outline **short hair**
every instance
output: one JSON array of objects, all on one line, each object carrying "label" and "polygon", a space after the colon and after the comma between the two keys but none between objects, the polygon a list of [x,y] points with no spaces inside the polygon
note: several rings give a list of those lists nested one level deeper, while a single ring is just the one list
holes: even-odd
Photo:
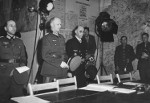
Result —
[{"label": "short hair", "polygon": [[123,36],[119,39],[122,40],[124,38],[126,38],[127,41],[127,36]]},{"label": "short hair", "polygon": [[85,27],[83,28],[89,31],[89,27]]},{"label": "short hair", "polygon": [[143,34],[142,32],[141,38],[142,36],[142,39],[145,34],[148,38],[149,36],[149,34],[144,32]]}]

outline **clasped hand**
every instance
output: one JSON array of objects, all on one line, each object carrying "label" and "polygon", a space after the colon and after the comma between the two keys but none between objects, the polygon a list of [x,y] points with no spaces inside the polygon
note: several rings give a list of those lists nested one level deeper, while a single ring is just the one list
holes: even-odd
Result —
[{"label": "clasped hand", "polygon": [[141,58],[146,59],[148,58],[148,54],[144,52],[143,51]]},{"label": "clasped hand", "polygon": [[63,61],[62,61],[60,65],[61,68],[68,68],[69,70],[69,68],[68,64]]}]

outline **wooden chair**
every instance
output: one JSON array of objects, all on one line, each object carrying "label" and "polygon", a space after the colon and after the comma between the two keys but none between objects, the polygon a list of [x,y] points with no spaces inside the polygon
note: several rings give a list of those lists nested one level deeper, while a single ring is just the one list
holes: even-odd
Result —
[{"label": "wooden chair", "polygon": [[129,73],[123,74],[116,74],[116,76],[118,80],[118,82],[119,82],[132,81],[133,79],[132,80],[132,75],[129,71]]},{"label": "wooden chair", "polygon": [[41,95],[51,93],[55,93],[59,92],[59,88],[58,81],[54,81],[56,82],[52,82],[40,84],[34,84],[28,83],[28,90],[30,95],[36,95],[34,96]]},{"label": "wooden chair", "polygon": [[98,84],[113,84],[113,78],[111,73],[110,75],[100,76],[96,75],[97,80]]},{"label": "wooden chair", "polygon": [[75,77],[74,75],[74,77],[62,79],[58,79],[59,87],[59,92],[71,90],[77,89],[76,75]]}]

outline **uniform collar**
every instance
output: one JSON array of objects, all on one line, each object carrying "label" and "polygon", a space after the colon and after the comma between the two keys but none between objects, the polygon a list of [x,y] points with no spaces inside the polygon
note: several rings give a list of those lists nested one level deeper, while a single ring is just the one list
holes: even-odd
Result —
[{"label": "uniform collar", "polygon": [[10,39],[14,39],[17,38],[13,35],[8,34],[7,33],[6,38]]}]

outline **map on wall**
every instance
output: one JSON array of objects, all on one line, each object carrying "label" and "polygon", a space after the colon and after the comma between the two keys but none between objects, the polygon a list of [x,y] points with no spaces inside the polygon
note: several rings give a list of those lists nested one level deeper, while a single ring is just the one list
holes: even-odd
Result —
[{"label": "map on wall", "polygon": [[54,9],[51,11],[49,16],[50,18],[55,17],[55,16],[60,18],[62,23],[62,29],[66,28],[65,27],[65,8],[66,0],[57,0],[53,2],[54,4]]},{"label": "map on wall", "polygon": [[65,21],[66,25],[66,29],[68,29],[73,30],[78,24],[78,15],[76,13],[70,12],[68,13],[66,13],[66,23]]},{"label": "map on wall", "polygon": [[94,32],[95,30],[95,23],[96,17],[92,17],[94,16],[88,18],[89,22],[88,25],[89,23],[88,27],[89,26],[90,31]]}]

